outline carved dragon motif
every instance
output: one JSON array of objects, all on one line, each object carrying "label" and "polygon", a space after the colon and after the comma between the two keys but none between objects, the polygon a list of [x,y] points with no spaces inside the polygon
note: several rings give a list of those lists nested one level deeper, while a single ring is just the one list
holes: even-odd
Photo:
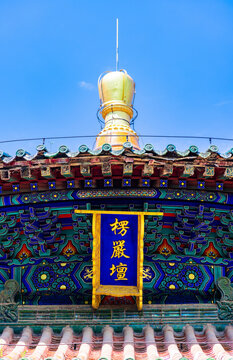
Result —
[{"label": "carved dragon motif", "polygon": [[6,281],[4,285],[4,289],[0,292],[0,320],[7,322],[17,321],[17,307],[18,305],[15,301],[15,297],[16,295],[19,291],[19,285],[17,281],[12,279]]},{"label": "carved dragon motif", "polygon": [[8,280],[7,280],[4,285],[4,289],[0,292],[0,304],[5,303],[14,303],[14,299],[16,295],[19,291],[19,285],[17,281],[12,279]]},{"label": "carved dragon motif", "polygon": [[231,282],[229,278],[225,277],[220,277],[217,281],[217,286],[221,294],[221,298],[219,302],[218,300],[217,303],[219,311],[219,318],[223,320],[228,319],[233,319],[233,289],[231,286]]},{"label": "carved dragon motif", "polygon": [[217,281],[217,286],[221,293],[221,300],[219,301],[233,301],[233,289],[231,286],[231,282],[229,278],[225,277],[219,277]]}]

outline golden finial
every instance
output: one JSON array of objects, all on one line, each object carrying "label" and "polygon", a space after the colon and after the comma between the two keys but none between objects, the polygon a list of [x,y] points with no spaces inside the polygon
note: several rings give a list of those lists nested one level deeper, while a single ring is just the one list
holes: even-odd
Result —
[{"label": "golden finial", "polygon": [[134,149],[140,149],[138,137],[135,131],[130,127],[130,123],[133,117],[133,101],[135,90],[135,84],[132,78],[127,73],[125,70],[120,70],[106,73],[100,76],[98,83],[98,87],[101,106],[99,111],[103,118],[105,123],[104,129],[97,136],[95,149],[100,149],[104,143],[111,144],[112,148],[116,150],[121,149],[125,142],[131,142]]},{"label": "golden finial", "polygon": [[116,71],[104,73],[98,78],[98,86],[100,101],[100,108],[97,114],[101,114],[104,120],[105,125],[103,130],[97,135],[95,149],[100,149],[102,145],[107,143],[111,145],[113,149],[117,150],[121,149],[124,143],[128,142],[132,143],[134,149],[140,149],[139,144],[139,140],[136,132],[131,129],[130,124],[134,114],[133,103],[135,92],[135,84],[132,78],[127,73],[125,70],[118,70],[118,18],[116,24]]}]

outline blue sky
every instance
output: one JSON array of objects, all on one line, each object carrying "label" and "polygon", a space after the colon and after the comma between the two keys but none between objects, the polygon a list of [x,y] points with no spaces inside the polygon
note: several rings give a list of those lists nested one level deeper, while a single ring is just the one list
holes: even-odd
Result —
[{"label": "blue sky", "polygon": [[[165,0],[125,1],[33,0],[1,0],[0,5],[0,110],[1,132],[0,140],[22,138],[97,134],[100,130],[96,115],[99,102],[97,87],[97,79],[102,72],[115,69],[115,18],[119,17],[119,54],[120,68],[125,68],[136,82],[136,93],[135,106],[139,113],[135,128],[139,134],[216,136],[233,138],[233,1],[221,0]],[[155,148],[163,149],[168,143],[172,143],[182,150],[193,144],[198,144],[202,151],[209,147],[208,141],[167,139],[143,139],[142,144],[153,142]],[[93,139],[50,141],[46,143],[49,150],[54,151],[64,143],[74,150],[83,143],[93,146]],[[13,155],[18,148],[24,148],[33,153],[38,142],[31,141],[0,145],[1,149]],[[233,143],[215,141],[222,152],[233,147]]]}]

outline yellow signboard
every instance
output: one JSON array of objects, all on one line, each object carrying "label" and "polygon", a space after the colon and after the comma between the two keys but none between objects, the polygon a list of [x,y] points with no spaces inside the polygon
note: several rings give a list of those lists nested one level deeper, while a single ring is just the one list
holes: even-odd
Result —
[{"label": "yellow signboard", "polygon": [[144,215],[153,215],[160,216],[164,214],[159,212],[148,213],[144,212],[108,211],[75,210],[75,213],[93,213],[92,227],[93,235],[93,251],[92,255],[93,265],[93,286],[92,307],[98,309],[101,299],[101,295],[108,295],[116,297],[131,296],[135,296],[138,310],[142,310],[143,300],[143,263],[144,253],[143,249],[144,227]]}]

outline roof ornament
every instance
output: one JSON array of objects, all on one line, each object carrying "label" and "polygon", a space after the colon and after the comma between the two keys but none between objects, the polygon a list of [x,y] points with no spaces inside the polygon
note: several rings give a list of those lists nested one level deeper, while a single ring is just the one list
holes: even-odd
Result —
[{"label": "roof ornament", "polygon": [[218,277],[216,284],[221,294],[221,298],[220,301],[217,301],[218,310],[218,314],[220,319],[223,320],[233,319],[233,289],[231,285],[231,280],[227,277]]},{"label": "roof ornament", "polygon": [[116,71],[118,71],[119,61],[119,51],[118,36],[118,17],[116,20]]},{"label": "roof ornament", "polygon": [[124,143],[129,142],[132,144],[133,149],[140,149],[138,136],[134,130],[129,126],[134,123],[137,116],[137,112],[134,108],[133,105],[135,94],[135,84],[133,79],[127,74],[126,70],[118,70],[119,64],[118,25],[118,18],[116,24],[116,71],[106,72],[101,75],[98,80],[98,88],[100,100],[100,106],[97,112],[98,120],[105,126],[98,135],[96,139],[95,150],[101,149],[103,145],[107,143],[111,145],[114,150],[121,150]]},{"label": "roof ornament", "polygon": [[15,302],[15,296],[18,294],[20,287],[17,281],[13,279],[10,279],[6,281],[4,285],[4,289],[0,291],[0,321],[7,322],[15,322],[17,319],[17,309],[18,303]]}]

